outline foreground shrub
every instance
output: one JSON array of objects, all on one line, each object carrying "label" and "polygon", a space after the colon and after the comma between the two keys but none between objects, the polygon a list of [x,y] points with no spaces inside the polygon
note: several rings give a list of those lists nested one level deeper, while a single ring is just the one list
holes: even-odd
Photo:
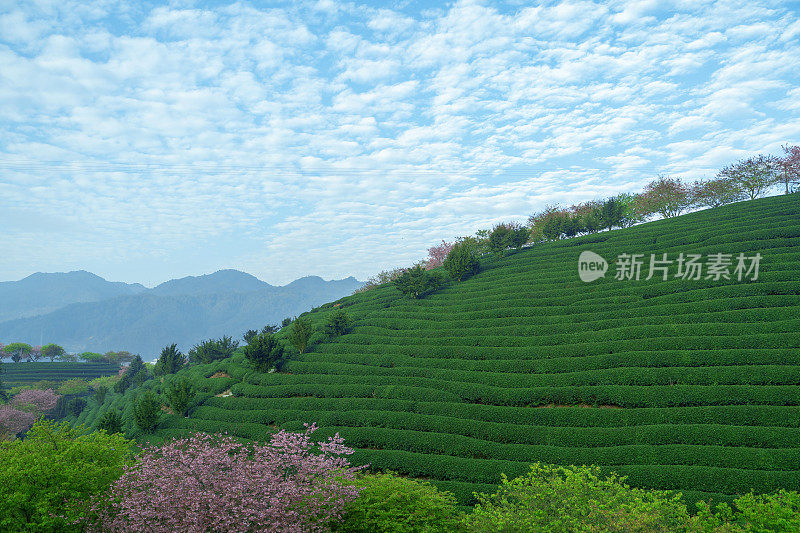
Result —
[{"label": "foreground shrub", "polygon": [[314,454],[310,437],[316,428],[312,425],[303,433],[277,432],[268,444],[241,444],[229,436],[197,433],[187,438],[176,439],[160,447],[147,447],[139,457],[139,461],[114,483],[107,496],[110,506],[95,505],[102,516],[92,525],[99,531],[139,532],[216,531],[236,532],[257,531],[291,532],[324,531],[331,522],[340,518],[345,505],[354,500],[361,489],[352,485],[356,468],[351,468],[343,456],[352,452],[337,435],[318,445],[321,454]]},{"label": "foreground shrub", "polygon": [[689,516],[685,505],[679,501],[680,495],[662,491],[635,489],[623,483],[624,479],[612,474],[605,478],[598,467],[564,467],[535,463],[528,474],[510,481],[504,476],[500,487],[494,495],[476,494],[479,503],[463,523],[470,531],[491,532],[501,531],[594,532],[654,532],[673,533],[689,530]]},{"label": "foreground shrub", "polygon": [[448,492],[440,492],[432,484],[399,477],[391,473],[363,476],[354,484],[362,489],[357,499],[347,505],[343,519],[333,530],[344,533],[406,533],[425,532],[432,533],[454,531],[458,524],[455,496]]},{"label": "foreground shrub", "polygon": [[112,482],[122,474],[124,466],[130,461],[129,444],[122,436],[97,433],[82,435],[67,424],[40,420],[31,429],[24,440],[0,443],[0,531],[79,531],[79,527],[68,525],[88,513],[88,502],[106,491]]},{"label": "foreground shrub", "polygon": [[746,532],[773,533],[786,533],[800,531],[800,494],[793,491],[781,490],[772,494],[755,495],[751,492],[734,500],[735,512],[731,507],[724,503],[717,505],[716,511],[712,511],[708,503],[704,502],[697,502],[698,513],[694,520],[695,530],[712,533],[742,533]]}]

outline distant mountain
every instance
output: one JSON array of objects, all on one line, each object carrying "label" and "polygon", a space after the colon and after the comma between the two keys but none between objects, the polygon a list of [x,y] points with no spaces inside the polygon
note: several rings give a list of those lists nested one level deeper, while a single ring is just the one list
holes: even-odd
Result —
[{"label": "distant mountain", "polygon": [[163,296],[174,295],[198,295],[251,292],[272,287],[273,286],[258,279],[254,276],[237,270],[228,269],[218,271],[212,274],[197,276],[190,276],[165,282],[150,290],[150,294]]},{"label": "distant mountain", "polygon": [[102,301],[111,298],[138,294],[148,290],[140,284],[128,284],[120,282],[110,282],[97,275],[82,270],[63,273],[36,273],[18,281],[0,282],[0,322],[13,319],[44,314],[74,303]]},{"label": "distant mountain", "polygon": [[[229,335],[238,340],[247,329],[259,329],[265,325],[279,323],[284,317],[292,317],[312,308],[350,294],[364,284],[352,277],[342,280],[326,281],[314,276],[301,278],[285,286],[275,287],[239,271],[221,271],[214,274],[171,281],[135,295],[117,297],[97,302],[72,304],[45,315],[0,322],[0,342],[17,341],[38,343],[40,338],[60,344],[70,352],[124,350],[141,354],[145,360],[154,360],[164,346],[175,342],[183,352],[202,340]],[[254,286],[257,290],[244,290]]]}]

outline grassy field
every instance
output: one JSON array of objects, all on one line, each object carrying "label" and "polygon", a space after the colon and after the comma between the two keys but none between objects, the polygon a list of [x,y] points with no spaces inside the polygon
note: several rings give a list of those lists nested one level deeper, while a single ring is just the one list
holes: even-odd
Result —
[{"label": "grassy field", "polygon": [[[319,331],[336,304],[356,321],[351,333],[329,341],[316,333],[309,354],[291,356],[280,373],[256,374],[239,353],[230,359],[186,369],[202,392],[189,418],[163,417],[156,439],[182,434],[188,430],[227,431],[243,438],[265,440],[275,428],[302,429],[303,422],[318,422],[320,438],[338,432],[357,450],[351,461],[423,478],[455,493],[463,505],[473,504],[472,491],[493,491],[502,471],[511,478],[527,472],[530,463],[595,464],[625,475],[635,487],[682,490],[688,501],[711,498],[725,502],[746,491],[800,490],[800,194],[744,202],[624,229],[534,246],[504,257],[483,257],[481,273],[420,300],[405,298],[390,285],[328,304],[308,314]],[[680,254],[723,254],[762,255],[759,279],[645,280],[650,254],[675,258]],[[592,249],[612,265],[604,278],[587,284],[577,278],[578,255]],[[613,261],[621,254],[645,253],[642,280],[615,280]],[[111,394],[104,405],[85,410],[79,421],[91,424],[109,408],[123,408],[129,419],[133,390],[124,397]],[[158,381],[142,386],[160,389]]]}]

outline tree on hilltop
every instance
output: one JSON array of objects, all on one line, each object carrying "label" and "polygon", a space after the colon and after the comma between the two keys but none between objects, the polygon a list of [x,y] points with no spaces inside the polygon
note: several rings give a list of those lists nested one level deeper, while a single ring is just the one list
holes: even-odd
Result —
[{"label": "tree on hilltop", "polygon": [[8,354],[13,362],[17,363],[21,362],[23,358],[28,357],[32,350],[31,345],[24,343],[19,342],[15,342],[7,345],[2,349],[4,353]]},{"label": "tree on hilltop", "polygon": [[440,276],[431,272],[425,270],[422,265],[418,264],[407,270],[394,281],[395,286],[402,293],[416,299],[428,293],[436,290],[442,285],[443,281]]},{"label": "tree on hilltop", "polygon": [[466,242],[458,242],[452,247],[443,263],[444,267],[452,278],[458,281],[461,281],[479,272],[480,264],[473,246]]},{"label": "tree on hilltop", "polygon": [[161,354],[155,365],[153,372],[155,376],[163,376],[167,374],[174,374],[180,370],[183,366],[187,364],[187,357],[177,349],[176,345],[174,343],[162,349]]},{"label": "tree on hilltop", "polygon": [[718,178],[729,178],[746,193],[751,200],[760,197],[771,187],[778,183],[779,178],[780,159],[774,156],[761,154],[757,156],[748,158],[727,166],[718,173]]},{"label": "tree on hilltop", "polygon": [[65,353],[64,348],[56,344],[51,343],[42,347],[40,352],[42,357],[48,357],[52,363],[56,358],[61,358]]}]

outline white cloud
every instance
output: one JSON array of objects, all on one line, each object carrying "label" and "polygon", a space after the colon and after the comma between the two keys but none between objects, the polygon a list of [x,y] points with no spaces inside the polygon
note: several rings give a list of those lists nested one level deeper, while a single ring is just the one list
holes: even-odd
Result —
[{"label": "white cloud", "polygon": [[[59,231],[49,233],[30,223],[15,225],[3,238],[22,254],[0,264],[0,279],[68,267],[128,272],[135,263],[155,281],[172,277],[167,267],[191,274],[192,265],[244,268],[277,284],[305,274],[359,277],[421,257],[429,245],[511,218],[521,219],[550,202],[577,202],[638,187],[659,172],[702,176],[740,156],[770,150],[800,137],[796,74],[800,65],[797,16],[787,5],[764,2],[617,1],[606,3],[566,0],[535,7],[464,1],[426,12],[404,5],[388,9],[323,1],[272,9],[244,2],[200,9],[186,2],[151,8],[109,0],[97,3],[23,3],[0,16],[0,209],[33,204],[50,214]],[[197,259],[202,249],[225,250],[213,258]]]}]

